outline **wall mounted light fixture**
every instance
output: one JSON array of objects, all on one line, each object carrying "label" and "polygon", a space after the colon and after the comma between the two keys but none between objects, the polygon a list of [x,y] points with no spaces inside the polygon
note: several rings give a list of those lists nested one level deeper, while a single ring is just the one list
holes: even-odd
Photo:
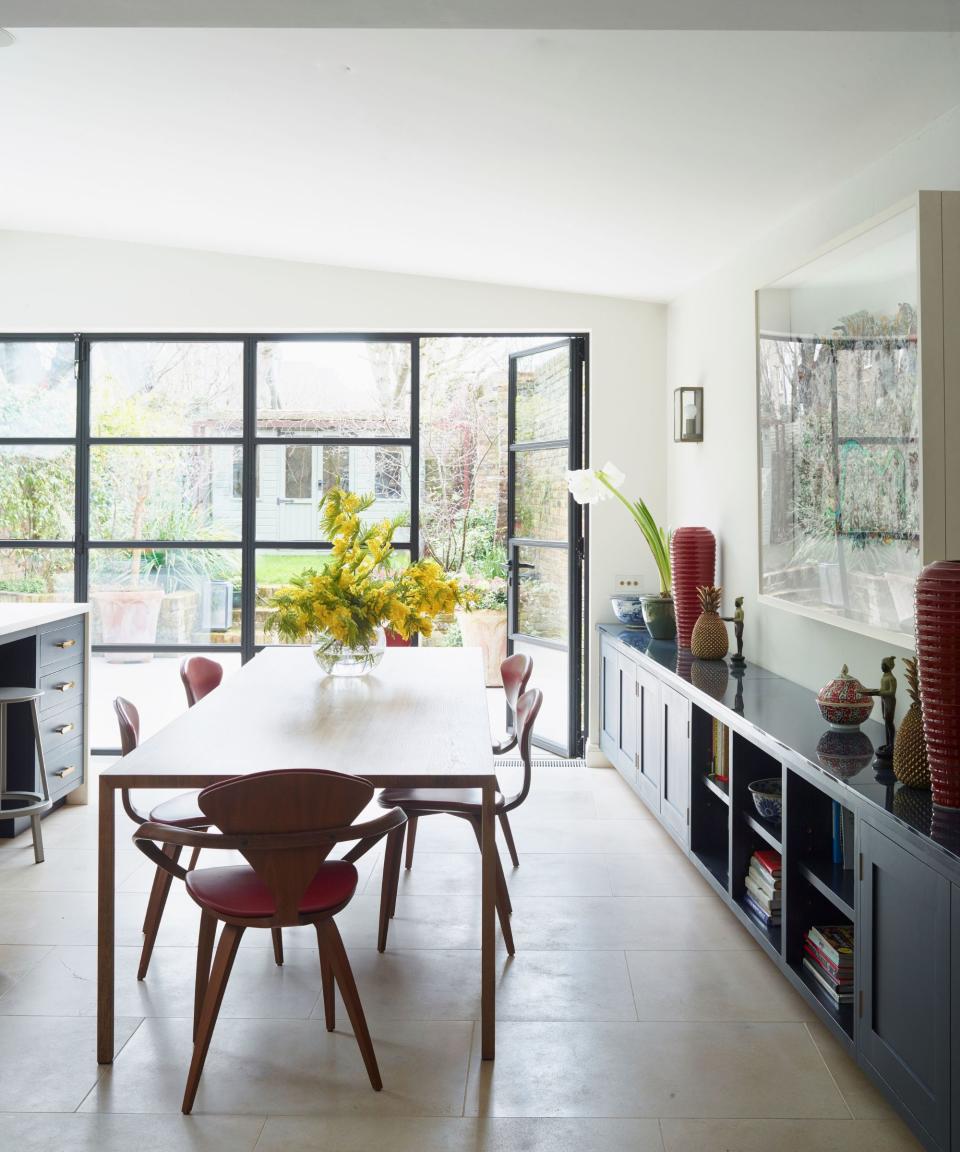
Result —
[{"label": "wall mounted light fixture", "polygon": [[675,390],[674,419],[674,442],[703,442],[703,387],[693,387],[691,388],[680,388]]}]

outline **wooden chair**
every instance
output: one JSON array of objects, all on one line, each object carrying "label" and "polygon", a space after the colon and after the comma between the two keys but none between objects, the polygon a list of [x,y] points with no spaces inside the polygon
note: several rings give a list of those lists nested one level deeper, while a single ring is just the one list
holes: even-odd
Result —
[{"label": "wooden chair", "polygon": [[[197,804],[198,791],[187,792],[154,806],[146,816],[134,807],[129,790],[123,789],[120,794],[123,808],[132,821],[139,826],[149,821],[181,827],[206,830],[210,823]],[[159,866],[155,872],[143,925],[144,940],[137,978],[140,982],[146,978],[173,876]],[[122,756],[126,756],[138,746],[140,734],[140,719],[138,710],[130,701],[118,696],[112,703],[119,723]],[[277,965],[283,964],[282,939],[278,928],[274,934],[274,954]],[[168,854],[175,864],[179,860],[182,848],[172,847]],[[191,856],[188,871],[196,866],[199,849],[195,849]]]},{"label": "wooden chair", "polygon": [[189,708],[193,706],[221,684],[223,676],[223,667],[215,661],[199,655],[182,660],[180,667],[180,674],[185,690]]},{"label": "wooden chair", "polygon": [[[190,1113],[237,949],[246,929],[314,925],[317,932],[326,1027],[331,1032],[335,1025],[334,980],[339,987],[373,1088],[379,1092],[382,1081],[352,972],[334,917],[352,900],[359,877],[353,861],[384,836],[401,829],[406,818],[398,807],[365,824],[352,824],[373,796],[374,786],[362,779],[329,771],[302,769],[263,772],[213,785],[199,793],[198,804],[209,824],[219,828],[221,835],[152,822],[143,825],[133,836],[138,847],[161,868],[183,880],[191,897],[201,908],[194,1016],[194,1048],[182,1105],[183,1113]],[[184,871],[169,852],[183,847],[239,850],[249,864]],[[326,860],[333,846],[344,841],[358,841],[343,860]],[[218,922],[224,924],[214,958],[213,949]]]},{"label": "wooden chair", "polygon": [[[533,659],[526,654],[515,653],[501,662],[500,669],[504,691],[511,718],[505,738],[492,746],[493,755],[504,755],[517,747],[516,717],[517,705],[520,697],[525,692],[533,670]],[[513,838],[507,811],[503,810],[498,817],[513,866],[519,868],[519,859]],[[417,817],[409,814],[406,835],[406,849],[405,866],[408,870],[412,868],[417,827]]]},{"label": "wooden chair", "polygon": [[[480,846],[482,798],[480,789],[404,788],[400,789],[385,789],[378,798],[378,803],[389,808],[400,807],[409,821],[432,814],[446,814],[466,819],[471,825]],[[515,712],[517,740],[524,769],[522,786],[519,792],[509,798],[497,792],[495,803],[497,816],[519,806],[529,793],[531,781],[531,750],[534,725],[542,704],[542,692],[537,688],[524,693],[518,700]],[[395,912],[403,847],[403,826],[387,839],[384,863],[384,886],[381,901],[378,951],[385,951],[389,920]],[[497,912],[509,955],[515,952],[509,918],[512,910],[505,879],[498,855],[497,860]]]}]

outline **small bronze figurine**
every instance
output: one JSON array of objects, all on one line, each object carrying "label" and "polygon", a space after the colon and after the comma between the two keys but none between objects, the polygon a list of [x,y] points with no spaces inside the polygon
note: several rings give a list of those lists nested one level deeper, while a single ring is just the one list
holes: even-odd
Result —
[{"label": "small bronze figurine", "polygon": [[880,687],[875,690],[867,690],[868,695],[880,697],[882,717],[885,728],[885,742],[877,751],[877,760],[892,762],[896,729],[894,720],[896,705],[897,680],[893,673],[895,656],[888,656],[881,661],[881,676]]},{"label": "small bronze figurine", "polygon": [[743,653],[744,612],[743,605],[744,598],[742,595],[735,598],[735,609],[733,617],[723,617],[725,621],[733,623],[737,651],[731,658],[731,665],[745,667],[745,660]]}]

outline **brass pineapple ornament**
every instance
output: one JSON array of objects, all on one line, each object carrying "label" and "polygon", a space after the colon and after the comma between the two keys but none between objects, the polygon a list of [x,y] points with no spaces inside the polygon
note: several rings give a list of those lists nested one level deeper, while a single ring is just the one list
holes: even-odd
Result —
[{"label": "brass pineapple ornament", "polygon": [[893,767],[896,778],[909,788],[929,789],[931,784],[926,745],[923,730],[921,705],[919,698],[918,667],[916,658],[906,658],[904,662],[907,687],[911,702],[907,712],[896,733],[894,742]]},{"label": "brass pineapple ornament", "polygon": [[701,614],[694,626],[691,638],[691,651],[695,658],[705,660],[720,660],[728,653],[729,641],[726,626],[719,614],[722,592],[722,588],[714,586],[704,586],[696,588],[701,607]]}]

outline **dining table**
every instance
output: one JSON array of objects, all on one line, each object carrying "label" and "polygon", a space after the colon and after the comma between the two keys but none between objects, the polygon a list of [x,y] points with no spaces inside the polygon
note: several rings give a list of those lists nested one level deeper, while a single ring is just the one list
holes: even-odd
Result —
[{"label": "dining table", "polygon": [[[482,796],[480,925],[481,1055],[492,1060],[495,1052],[495,905],[496,876],[495,799],[498,787],[480,648],[389,647],[378,666],[363,676],[330,676],[320,670],[309,647],[275,646],[263,649],[211,693],[99,774],[98,865],[98,977],[97,1060],[106,1065],[114,1059],[115,889],[117,794],[122,790],[196,789],[254,772],[298,768],[328,769],[364,778],[378,788],[431,787],[480,789]],[[133,970],[121,978],[135,979]]]}]

